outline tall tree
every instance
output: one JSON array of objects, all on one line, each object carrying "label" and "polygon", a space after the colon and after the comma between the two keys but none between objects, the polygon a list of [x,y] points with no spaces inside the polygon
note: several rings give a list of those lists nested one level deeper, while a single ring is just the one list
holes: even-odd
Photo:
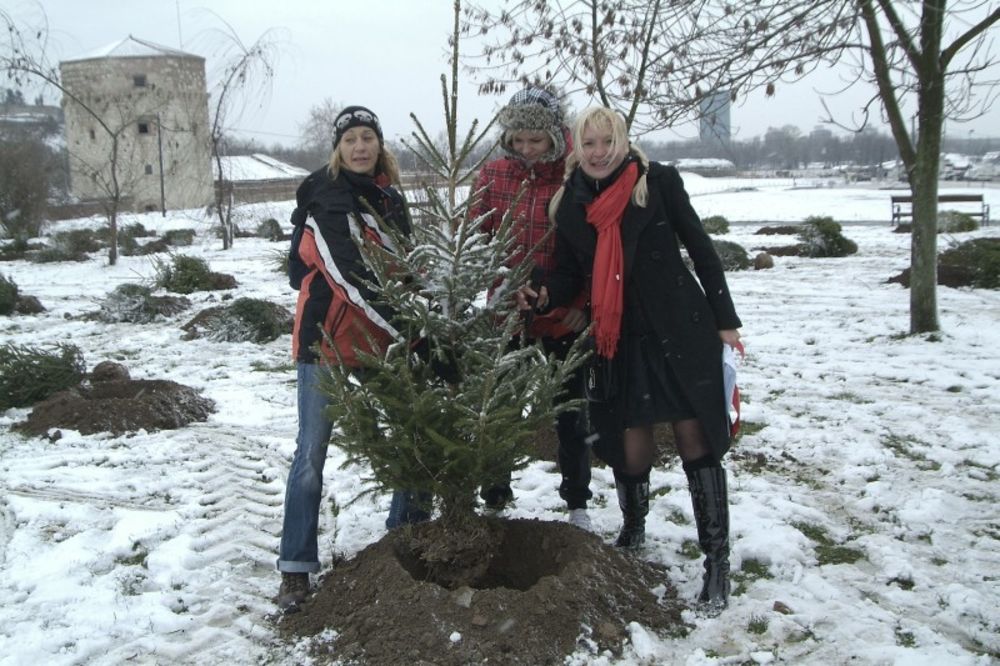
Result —
[{"label": "tall tree", "polygon": [[[728,90],[735,101],[761,89],[770,96],[780,84],[793,82],[818,67],[838,63],[850,67],[856,83],[869,83],[875,92],[859,111],[861,128],[872,112],[879,113],[892,129],[915,201],[911,255],[910,332],[937,331],[936,270],[937,181],[944,119],[966,120],[986,112],[996,100],[998,57],[987,30],[1000,20],[1000,8],[995,0],[926,0],[916,4],[886,0],[819,0],[807,3],[767,0],[746,3],[694,0],[680,2],[624,0],[513,0],[498,11],[479,8],[467,10],[464,34],[485,44],[479,58],[467,62],[484,77],[483,92],[499,92],[512,81],[552,81],[587,92],[595,101],[623,111],[636,135],[698,116],[698,103],[713,91]],[[916,128],[907,128],[906,109],[915,109]]]},{"label": "tall tree", "polygon": [[267,96],[262,94],[268,90],[274,75],[273,61],[275,57],[276,45],[271,39],[271,32],[266,32],[250,45],[245,44],[233,28],[220,18],[224,28],[218,32],[220,39],[221,70],[214,85],[211,112],[210,138],[214,163],[217,174],[215,190],[215,211],[219,221],[224,250],[232,248],[235,237],[235,223],[232,215],[235,202],[232,175],[226,161],[226,134],[230,127],[248,107],[252,98],[259,104]]}]

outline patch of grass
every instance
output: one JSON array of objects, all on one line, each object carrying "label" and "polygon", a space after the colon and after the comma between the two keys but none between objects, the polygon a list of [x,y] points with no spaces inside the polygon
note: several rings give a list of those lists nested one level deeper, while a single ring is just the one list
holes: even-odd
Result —
[{"label": "patch of grass", "polygon": [[916,647],[916,639],[912,632],[906,631],[899,627],[898,626],[895,630],[896,645],[907,648],[912,648]]},{"label": "patch of grass", "polygon": [[761,579],[770,579],[773,577],[767,565],[759,560],[751,559],[747,559],[743,561],[740,571],[730,573],[733,584],[732,596],[740,596],[746,592],[749,586],[753,581]]},{"label": "patch of grass", "polygon": [[849,391],[843,391],[829,397],[834,400],[840,400],[850,402],[854,404],[870,404],[874,402],[873,400],[861,397],[854,393]]},{"label": "patch of grass", "polygon": [[969,459],[964,459],[956,467],[967,467],[981,474],[976,474],[976,478],[982,478],[990,482],[1000,480],[1000,476],[993,466],[986,465]]},{"label": "patch of grass", "polygon": [[702,552],[697,542],[690,539],[685,539],[682,544],[679,553],[688,559],[698,559],[702,557]]},{"label": "patch of grass", "polygon": [[251,370],[258,372],[264,372],[287,373],[295,371],[296,367],[293,363],[289,362],[273,364],[269,364],[263,361],[255,360],[250,363]]},{"label": "patch of grass", "polygon": [[691,523],[683,512],[676,508],[671,508],[666,518],[669,522],[679,525],[687,525]]},{"label": "patch of grass", "polygon": [[896,576],[888,581],[887,585],[895,584],[902,589],[908,591],[912,590],[915,586],[914,580],[909,578],[901,577]]},{"label": "patch of grass", "polygon": [[950,562],[946,559],[941,557],[935,557],[931,559],[931,563],[937,566],[945,566]]},{"label": "patch of grass", "polygon": [[768,424],[759,422],[749,421],[744,421],[740,420],[740,429],[736,440],[744,436],[754,435],[767,427]]},{"label": "patch of grass", "polygon": [[764,634],[767,630],[769,622],[768,618],[760,615],[752,614],[747,627],[747,631],[752,634],[760,635]]},{"label": "patch of grass", "polygon": [[834,564],[851,564],[862,559],[866,559],[866,555],[862,550],[837,544],[828,535],[823,527],[808,523],[799,522],[791,524],[805,536],[815,543],[814,548],[819,565]]},{"label": "patch of grass", "polygon": [[907,459],[917,464],[918,468],[925,471],[935,471],[940,469],[941,465],[939,462],[928,460],[924,454],[914,449],[913,447],[924,443],[914,438],[904,438],[891,433],[880,437],[880,442],[882,446],[890,450],[896,455]]},{"label": "patch of grass", "polygon": [[147,549],[139,541],[133,544],[131,555],[116,557],[116,562],[124,566],[139,566],[143,568],[147,568],[147,561],[149,553]]}]

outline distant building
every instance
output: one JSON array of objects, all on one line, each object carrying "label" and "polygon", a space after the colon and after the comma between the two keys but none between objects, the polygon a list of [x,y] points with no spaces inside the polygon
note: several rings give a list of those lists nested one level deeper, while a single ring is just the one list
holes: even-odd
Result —
[{"label": "distant building", "polygon": [[150,210],[201,207],[213,200],[208,101],[204,58],[130,36],[93,52],[60,62],[61,81],[68,94],[63,97],[67,147],[70,157],[70,193],[81,200],[106,199],[109,194],[112,141],[110,133],[83,107],[87,107],[98,115],[110,131],[119,137],[117,174],[125,207],[135,210]]},{"label": "distant building", "polygon": [[730,90],[719,90],[705,96],[700,103],[700,115],[699,138],[704,143],[728,143],[731,137],[730,103]]},{"label": "distant building", "polygon": [[234,202],[247,203],[295,199],[296,190],[302,181],[310,172],[302,168],[287,164],[267,155],[258,153],[250,155],[220,157],[225,178],[220,178],[218,167],[213,160],[212,168],[215,180],[215,186],[224,199],[232,195]]}]

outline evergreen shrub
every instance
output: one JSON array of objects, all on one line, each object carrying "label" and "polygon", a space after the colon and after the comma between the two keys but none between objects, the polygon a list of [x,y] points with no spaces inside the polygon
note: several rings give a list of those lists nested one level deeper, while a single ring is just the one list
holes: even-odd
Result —
[{"label": "evergreen shrub", "polygon": [[109,323],[149,323],[161,317],[171,316],[188,308],[190,303],[186,298],[170,296],[154,296],[150,288],[139,284],[125,283],[118,286],[104,298],[95,316],[98,320]]},{"label": "evergreen shrub", "polygon": [[15,311],[18,300],[18,286],[12,279],[0,274],[0,315],[10,315]]},{"label": "evergreen shrub", "polygon": [[30,406],[58,392],[79,384],[84,377],[85,367],[80,349],[73,345],[60,344],[48,349],[37,347],[9,344],[0,345],[0,412],[15,407]]},{"label": "evergreen shrub", "polygon": [[710,234],[725,234],[729,232],[729,222],[724,216],[718,215],[714,215],[702,219],[702,224],[706,232]]},{"label": "evergreen shrub", "polygon": [[958,233],[974,231],[979,228],[978,221],[970,215],[957,211],[951,210],[939,211],[938,218],[938,231],[945,233]]},{"label": "evergreen shrub", "polygon": [[282,240],[284,236],[281,226],[275,219],[270,218],[261,222],[257,228],[256,235],[273,242]]},{"label": "evergreen shrub", "polygon": [[858,248],[855,242],[843,236],[841,232],[841,225],[829,217],[812,216],[806,219],[799,232],[799,238],[802,242],[802,255],[812,257],[842,257],[856,253]]},{"label": "evergreen shrub", "polygon": [[751,261],[746,250],[742,246],[735,242],[731,241],[713,239],[713,245],[722,262],[723,268],[726,271],[744,270],[750,267]]},{"label": "evergreen shrub", "polygon": [[156,260],[154,284],[171,292],[183,294],[189,294],[197,291],[227,289],[237,286],[234,278],[228,275],[212,272],[204,259],[185,255],[173,255],[169,260]]}]

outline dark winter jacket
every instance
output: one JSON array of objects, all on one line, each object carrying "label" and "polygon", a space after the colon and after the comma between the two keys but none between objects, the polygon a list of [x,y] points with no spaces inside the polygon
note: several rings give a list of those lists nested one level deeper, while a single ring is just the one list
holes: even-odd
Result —
[{"label": "dark winter jacket", "polygon": [[[740,328],[741,322],[735,311],[720,260],[689,199],[676,168],[651,163],[647,179],[650,199],[644,209],[629,202],[622,221],[621,230],[626,284],[633,280],[634,289],[625,288],[624,321],[641,315],[656,334],[667,362],[675,373],[704,429],[714,455],[720,458],[728,449],[730,441],[728,419],[723,397],[722,343],[717,331]],[[552,306],[566,305],[591,279],[597,236],[594,228],[587,223],[584,205],[574,195],[571,179],[557,211],[555,262],[546,284]],[[694,264],[697,281],[682,261],[679,242],[683,244]]]},{"label": "dark winter jacket", "polygon": [[[407,236],[411,231],[401,194],[386,183],[380,184],[373,178],[342,170],[334,181],[325,167],[309,175],[296,191],[297,206],[291,217],[294,228],[289,261],[290,284],[299,291],[293,335],[293,356],[296,361],[315,362],[317,358],[314,347],[318,342],[324,355],[332,362],[352,366],[359,365],[355,350],[372,351],[371,339],[380,348],[400,335],[391,325],[391,312],[375,301],[374,294],[364,281],[375,282],[375,275],[365,263],[358,246],[358,242],[373,242],[390,249],[394,247],[391,238],[379,225],[378,219],[363,202],[368,203],[386,223]],[[334,353],[321,333],[321,329],[329,335],[340,358]]]}]

